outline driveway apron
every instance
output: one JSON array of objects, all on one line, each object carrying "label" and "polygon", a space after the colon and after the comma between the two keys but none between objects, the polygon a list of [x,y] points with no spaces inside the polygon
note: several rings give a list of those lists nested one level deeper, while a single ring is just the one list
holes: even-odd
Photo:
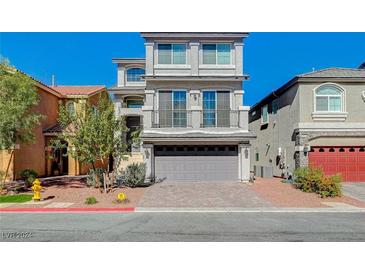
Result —
[{"label": "driveway apron", "polygon": [[161,182],[163,183],[158,183],[148,188],[138,205],[140,207],[206,207],[245,207],[249,208],[270,207],[271,204],[257,196],[256,193],[249,189],[249,185],[235,182],[223,182],[215,183],[211,182],[207,183],[201,182]]}]

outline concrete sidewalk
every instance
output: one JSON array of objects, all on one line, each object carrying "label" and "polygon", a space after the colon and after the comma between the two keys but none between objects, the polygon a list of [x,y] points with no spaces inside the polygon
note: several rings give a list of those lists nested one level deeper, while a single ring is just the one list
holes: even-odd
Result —
[{"label": "concrete sidewalk", "polygon": [[344,195],[348,196],[361,201],[365,202],[365,183],[345,183],[347,184],[343,184],[343,189]]}]

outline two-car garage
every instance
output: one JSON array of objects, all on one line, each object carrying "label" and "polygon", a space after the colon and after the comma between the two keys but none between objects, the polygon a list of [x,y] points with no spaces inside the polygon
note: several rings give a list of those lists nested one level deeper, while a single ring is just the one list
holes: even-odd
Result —
[{"label": "two-car garage", "polygon": [[312,147],[309,153],[309,166],[316,167],[321,167],[326,175],[341,174],[343,181],[350,182],[365,182],[365,146],[319,146],[317,147]]},{"label": "two-car garage", "polygon": [[239,168],[238,151],[237,145],[188,145],[184,146],[162,145],[156,145],[154,148],[154,160],[155,176],[157,180],[161,180],[179,182],[208,182],[231,181],[237,181],[239,177],[238,172]]}]

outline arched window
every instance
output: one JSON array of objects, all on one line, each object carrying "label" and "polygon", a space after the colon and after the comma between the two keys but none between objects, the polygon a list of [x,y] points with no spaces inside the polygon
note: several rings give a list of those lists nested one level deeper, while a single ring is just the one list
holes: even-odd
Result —
[{"label": "arched window", "polygon": [[344,100],[343,99],[343,90],[339,87],[335,85],[331,84],[327,84],[321,86],[315,90],[315,111],[318,112],[341,112],[344,110],[343,105]]},{"label": "arched window", "polygon": [[141,68],[131,68],[127,70],[127,82],[141,82],[145,81],[140,77],[145,74],[145,70]]},{"label": "arched window", "polygon": [[75,103],[74,101],[70,101],[66,103],[66,108],[69,114],[74,115],[76,114],[76,108]]}]

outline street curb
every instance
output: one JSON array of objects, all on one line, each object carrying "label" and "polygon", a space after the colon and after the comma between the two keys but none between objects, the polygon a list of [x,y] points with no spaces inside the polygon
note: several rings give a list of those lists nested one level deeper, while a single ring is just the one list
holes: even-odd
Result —
[{"label": "street curb", "polygon": [[99,212],[134,212],[136,208],[0,208],[0,213],[7,213],[5,212],[14,213],[42,213],[63,212],[67,212],[65,213],[72,212],[88,213]]},{"label": "street curb", "polygon": [[365,208],[175,208],[171,207],[161,208],[152,208],[139,207],[135,208],[1,208],[0,213],[93,213],[97,212],[102,213],[114,212],[145,213],[365,213]]},{"label": "street curb", "polygon": [[137,207],[134,212],[139,213],[360,213],[365,212],[365,208],[303,208],[151,208]]}]

